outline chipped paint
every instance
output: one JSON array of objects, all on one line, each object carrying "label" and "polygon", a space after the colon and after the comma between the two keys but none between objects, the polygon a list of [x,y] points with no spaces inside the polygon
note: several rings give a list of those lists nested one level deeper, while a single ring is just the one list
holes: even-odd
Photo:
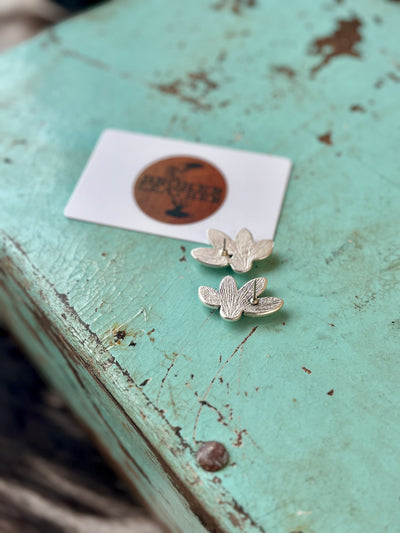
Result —
[{"label": "chipped paint", "polygon": [[320,142],[329,146],[330,146],[333,144],[331,136],[332,135],[331,132],[327,132],[327,133],[321,135],[316,138],[320,141]]},{"label": "chipped paint", "polygon": [[243,11],[249,8],[254,8],[257,4],[257,0],[219,0],[218,2],[212,5],[212,8],[217,11],[226,9],[237,15],[242,15]]},{"label": "chipped paint", "polygon": [[212,104],[207,101],[209,94],[218,89],[218,83],[211,79],[207,72],[203,71],[199,71],[195,72],[189,72],[184,78],[180,78],[168,83],[159,83],[153,85],[155,89],[164,94],[176,97],[182,102],[189,104],[195,109],[205,111],[209,111],[213,108]]},{"label": "chipped paint", "polygon": [[317,37],[312,43],[312,53],[316,55],[322,55],[321,61],[311,69],[311,75],[316,75],[318,71],[325,67],[335,58],[342,56],[349,56],[355,58],[361,58],[361,53],[357,45],[363,40],[360,31],[362,23],[358,18],[354,17],[352,19],[346,20],[339,20],[333,33],[325,37]]}]

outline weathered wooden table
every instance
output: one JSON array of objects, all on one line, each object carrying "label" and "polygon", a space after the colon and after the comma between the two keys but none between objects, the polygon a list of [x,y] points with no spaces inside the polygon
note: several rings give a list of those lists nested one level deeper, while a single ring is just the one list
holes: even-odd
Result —
[{"label": "weathered wooden table", "polygon": [[[176,532],[326,532],[400,531],[399,453],[399,186],[400,6],[395,1],[262,2],[231,0],[197,2],[120,0],[107,3],[0,57],[2,275],[0,297],[3,318],[49,380],[57,386],[114,464],[163,522]],[[67,220],[61,213],[97,138],[107,126],[289,156],[295,164],[276,238],[276,253],[256,271],[268,277],[271,290],[285,300],[284,310],[265,321],[246,318],[235,324],[225,323],[197,301],[197,285],[217,286],[222,273],[199,266],[189,257],[190,243]],[[201,470],[194,456],[201,441],[222,441],[230,453],[230,465],[216,474]],[[262,199],[255,198],[256,207],[262,210]]]}]

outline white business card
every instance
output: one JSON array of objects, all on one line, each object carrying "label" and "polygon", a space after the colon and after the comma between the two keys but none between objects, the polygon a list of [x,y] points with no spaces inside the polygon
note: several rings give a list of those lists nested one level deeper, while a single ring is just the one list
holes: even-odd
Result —
[{"label": "white business card", "polygon": [[207,243],[207,228],[216,228],[233,237],[244,227],[249,229],[256,240],[273,239],[277,225],[291,169],[291,161],[287,158],[117,130],[110,129],[103,132],[80,178],[64,211],[66,217],[179,239],[202,243]]}]

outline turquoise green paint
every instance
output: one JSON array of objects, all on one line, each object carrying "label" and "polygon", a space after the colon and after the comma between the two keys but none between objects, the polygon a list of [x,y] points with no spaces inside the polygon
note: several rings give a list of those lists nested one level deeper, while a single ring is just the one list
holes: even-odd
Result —
[{"label": "turquoise green paint", "polygon": [[[225,531],[318,532],[396,531],[400,522],[398,448],[399,436],[399,240],[398,236],[400,48],[398,42],[400,8],[395,2],[296,2],[295,6],[271,0],[234,14],[227,0],[218,11],[213,2],[114,1],[72,20],[0,57],[1,146],[1,220],[8,298],[3,297],[3,314],[20,338],[35,336],[18,328],[18,316],[35,323],[7,272],[11,269],[60,334],[68,339],[88,366],[78,368],[89,394],[85,394],[55,347],[31,344],[33,358],[61,389],[132,480],[136,481],[116,446],[118,438],[134,457],[139,439],[125,430],[124,418],[90,374],[102,382],[194,496]],[[276,237],[275,253],[254,272],[268,277],[268,292],[286,300],[283,310],[267,320],[244,319],[236,324],[226,324],[197,301],[197,285],[218,286],[222,274],[195,264],[189,254],[191,244],[64,219],[62,211],[100,132],[107,126],[282,155],[293,158],[294,167]],[[358,57],[338,56],[311,78],[310,71],[322,59],[309,53],[312,40],[332,34],[338,21],[356,17],[362,22]],[[181,499],[181,516],[173,518],[163,511],[180,499],[167,477],[161,494],[151,495],[163,475],[155,459],[144,464],[152,483],[141,490],[170,524],[197,524]],[[230,451],[232,464],[218,474],[221,484],[197,467],[192,453],[200,440],[222,440]],[[204,72],[217,87],[209,91],[191,86],[189,73]],[[92,410],[96,401],[116,435],[114,439]],[[180,97],[156,89],[179,81]],[[113,336],[119,327],[128,333],[118,345]],[[331,131],[332,146],[320,142],[317,137]],[[180,262],[182,245],[186,247],[187,262]],[[200,404],[203,398],[221,413]],[[235,351],[256,325],[258,329]],[[278,67],[294,69],[293,77]],[[357,104],[365,111],[350,111]],[[25,258],[10,239],[25,251]],[[241,282],[250,276],[235,276]]]}]

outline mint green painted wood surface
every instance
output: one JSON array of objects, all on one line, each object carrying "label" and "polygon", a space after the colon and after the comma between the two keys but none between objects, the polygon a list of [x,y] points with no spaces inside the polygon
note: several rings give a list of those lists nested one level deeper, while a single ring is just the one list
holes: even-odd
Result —
[{"label": "mint green painted wood surface", "polygon": [[[400,532],[399,399],[399,187],[400,5],[391,1],[296,2],[260,1],[180,2],[117,0],[73,19],[0,57],[0,138],[2,258],[1,314],[43,372],[63,393],[113,461],[172,531],[283,532]],[[244,318],[237,324],[226,323],[197,301],[198,284],[218,286],[222,273],[194,264],[188,243],[68,220],[61,213],[100,132],[107,126],[287,156],[295,163],[278,229],[274,255],[253,272],[267,276],[269,293],[285,299],[285,308],[267,320]],[[215,475],[199,469],[193,454],[203,440],[220,440],[230,452],[231,464]],[[329,58],[330,45],[344,54]],[[255,198],[255,207],[262,210],[262,199]],[[319,41],[321,53],[313,53]]]}]

